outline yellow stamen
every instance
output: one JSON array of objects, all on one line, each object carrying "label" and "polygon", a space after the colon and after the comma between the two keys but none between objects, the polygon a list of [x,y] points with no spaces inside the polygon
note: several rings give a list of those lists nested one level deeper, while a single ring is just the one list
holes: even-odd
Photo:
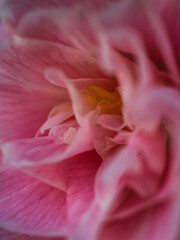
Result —
[{"label": "yellow stamen", "polygon": [[92,106],[97,107],[97,105],[101,107],[101,109],[102,113],[107,114],[112,114],[121,115],[122,113],[122,102],[121,97],[117,89],[116,88],[114,92],[110,92],[104,89],[97,86],[91,86],[87,89],[93,93],[93,95],[86,92],[84,92],[84,94],[88,99],[91,102]]}]

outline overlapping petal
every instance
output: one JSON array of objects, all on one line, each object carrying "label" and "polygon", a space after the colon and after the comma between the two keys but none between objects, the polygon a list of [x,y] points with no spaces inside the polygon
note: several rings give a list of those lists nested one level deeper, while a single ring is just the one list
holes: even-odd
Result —
[{"label": "overlapping petal", "polygon": [[[159,1],[156,8],[155,1],[138,1],[134,0],[120,1],[83,1],[45,1],[7,0],[2,11],[3,20],[15,36],[1,43],[0,71],[1,81],[0,86],[2,107],[0,111],[0,120],[3,129],[0,134],[1,150],[1,173],[2,184],[0,188],[0,226],[5,230],[1,230],[4,236],[13,236],[6,231],[21,233],[24,240],[29,235],[55,238],[60,237],[82,240],[128,239],[167,240],[177,239],[179,235],[179,195],[178,188],[180,164],[179,139],[180,100],[179,83],[178,9],[179,5],[176,0],[170,2],[166,0]],[[112,92],[116,90],[122,99],[122,109],[116,114],[102,114],[100,105],[93,106],[86,96],[90,86],[97,86]],[[12,233],[16,239],[22,236]],[[70,107],[64,108],[64,103]]]}]

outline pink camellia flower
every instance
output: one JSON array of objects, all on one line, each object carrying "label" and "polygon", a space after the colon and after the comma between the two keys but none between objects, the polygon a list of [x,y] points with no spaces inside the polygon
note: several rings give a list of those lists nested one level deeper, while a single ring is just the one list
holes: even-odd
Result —
[{"label": "pink camellia flower", "polygon": [[0,240],[144,240],[179,240],[180,236],[179,226],[180,220],[180,193],[179,189],[180,173],[180,35],[179,29],[180,19],[179,11],[180,5],[179,0],[146,0],[80,0],[76,1],[70,0],[1,0],[0,45]]}]

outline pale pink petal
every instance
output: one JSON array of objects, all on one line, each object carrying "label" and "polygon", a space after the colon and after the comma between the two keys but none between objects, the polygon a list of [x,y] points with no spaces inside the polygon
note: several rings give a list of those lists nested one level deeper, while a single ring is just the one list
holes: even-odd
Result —
[{"label": "pale pink petal", "polygon": [[0,226],[8,230],[13,231],[18,231],[24,233],[37,234],[43,236],[65,236],[67,230],[66,227],[65,200],[66,194],[62,191],[58,190],[22,173],[19,171],[9,169],[8,171],[1,172],[0,179],[1,184],[0,191],[1,192],[0,199]]}]

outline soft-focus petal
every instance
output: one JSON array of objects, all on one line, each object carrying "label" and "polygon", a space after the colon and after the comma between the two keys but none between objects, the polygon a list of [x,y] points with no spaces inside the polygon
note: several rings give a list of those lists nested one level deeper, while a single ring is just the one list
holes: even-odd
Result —
[{"label": "soft-focus petal", "polygon": [[[158,68],[163,69],[165,68],[170,70],[171,73],[177,77],[179,77],[177,67],[172,50],[171,43],[167,33],[164,25],[159,17],[158,13],[155,8],[154,10],[149,2],[150,1],[121,1],[116,4],[112,5],[104,11],[101,16],[105,28],[108,32],[108,36],[111,40],[114,47],[119,50],[126,53],[130,53],[136,56],[136,50],[133,46],[133,42],[136,41],[133,35],[136,34],[141,38],[143,38],[143,42],[145,45],[148,55],[154,62]],[[123,29],[127,30],[132,31],[131,37],[128,41],[124,38],[122,38]],[[114,13],[112,18],[109,16]],[[139,47],[137,47],[139,52]]]},{"label": "soft-focus petal", "polygon": [[[111,221],[107,221],[102,228],[101,232],[97,238],[99,240],[110,240],[108,239],[118,240],[121,235],[121,239],[130,240],[132,239],[137,240],[157,240],[161,239],[168,240],[177,239],[176,229],[178,228],[177,222],[179,222],[179,205],[177,201],[167,200],[165,203],[158,204],[139,213],[128,218]],[[176,199],[179,200],[179,198]],[[174,224],[171,223],[176,223]]]}]

